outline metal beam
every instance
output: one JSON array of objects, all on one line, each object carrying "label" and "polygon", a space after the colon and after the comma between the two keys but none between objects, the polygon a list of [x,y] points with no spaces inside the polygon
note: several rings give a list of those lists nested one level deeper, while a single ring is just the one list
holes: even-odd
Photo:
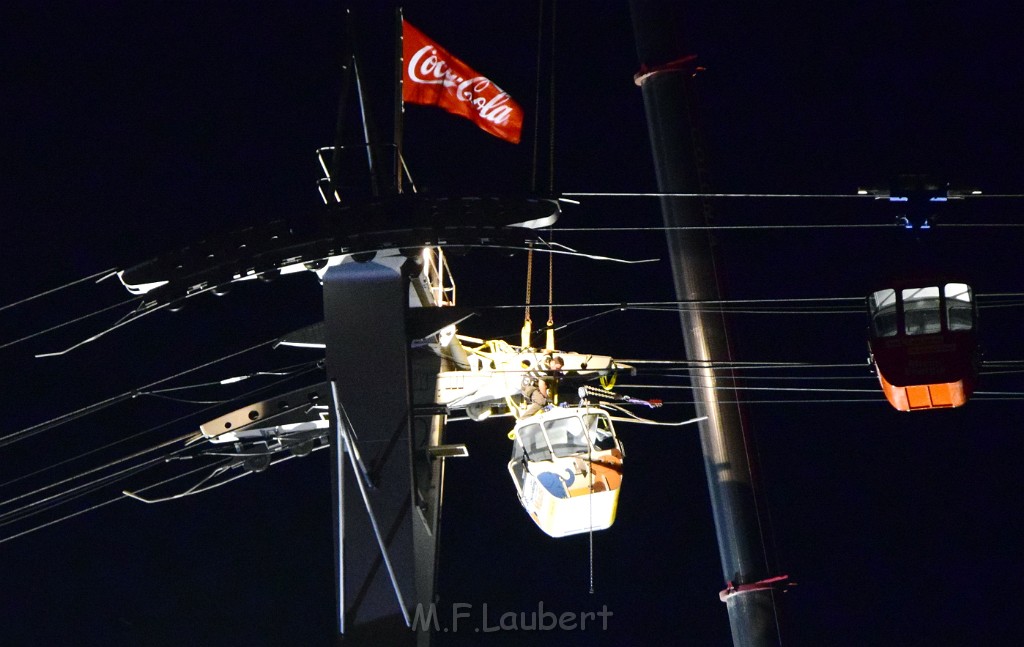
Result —
[{"label": "metal beam", "polygon": [[[413,644],[414,633],[408,629],[405,617],[415,601],[414,552],[411,507],[412,492],[409,433],[410,413],[408,343],[405,330],[405,311],[408,303],[407,282],[396,269],[375,263],[346,263],[330,269],[324,276],[326,370],[342,406],[332,411],[337,433],[333,443],[338,480],[336,484],[338,503],[336,507],[339,629],[344,632],[344,645]],[[347,469],[340,452],[349,452],[353,469]],[[392,587],[392,572],[397,586]],[[401,601],[396,601],[396,588]]]}]

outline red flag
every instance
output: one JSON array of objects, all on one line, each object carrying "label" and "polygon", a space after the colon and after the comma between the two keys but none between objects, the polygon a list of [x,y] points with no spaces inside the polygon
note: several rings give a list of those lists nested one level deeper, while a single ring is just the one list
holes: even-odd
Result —
[{"label": "red flag", "polygon": [[427,105],[434,105],[471,120],[487,132],[512,143],[519,143],[523,119],[523,110],[507,93],[431,40],[403,19],[403,55],[405,63],[403,73],[403,98],[406,102]]}]

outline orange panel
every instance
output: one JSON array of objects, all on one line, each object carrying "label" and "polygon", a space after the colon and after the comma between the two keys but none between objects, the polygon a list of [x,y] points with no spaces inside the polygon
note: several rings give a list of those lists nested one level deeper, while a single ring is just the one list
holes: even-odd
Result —
[{"label": "orange panel", "polygon": [[887,399],[894,408],[901,411],[908,411],[938,408],[948,408],[962,406],[968,398],[965,392],[963,380],[954,382],[919,385],[911,385],[904,387],[898,387],[891,384],[879,372],[879,380]]},{"label": "orange panel", "polygon": [[933,404],[930,395],[930,385],[913,385],[905,387],[908,402],[910,410],[930,408]]},{"label": "orange panel", "polygon": [[936,384],[928,386],[929,394],[933,407],[950,407],[954,406],[951,384]]}]

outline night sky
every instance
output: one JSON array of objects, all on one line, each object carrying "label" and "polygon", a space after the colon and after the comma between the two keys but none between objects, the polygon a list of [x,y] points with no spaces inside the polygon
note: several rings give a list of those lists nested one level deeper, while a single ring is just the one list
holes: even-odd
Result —
[{"label": "night sky", "polygon": [[[345,29],[342,3],[21,3],[0,8],[0,211],[5,233],[0,260],[0,306],[230,230],[283,217],[299,222],[319,212],[317,148],[334,143]],[[899,414],[886,403],[868,367],[864,313],[734,314],[729,321],[736,360],[861,366],[752,373],[743,395],[754,434],[775,569],[797,582],[780,604],[783,643],[794,645],[970,645],[1024,643],[1016,583],[1021,577],[1020,375],[994,372],[995,362],[1022,361],[1018,307],[987,308],[981,299],[980,338],[986,364],[975,399],[959,410]],[[987,194],[1013,196],[1024,190],[1021,43],[1024,21],[1003,3],[859,3],[838,8],[802,1],[781,11],[747,5],[680,7],[687,40],[703,68],[698,84],[707,169],[714,192],[845,196],[903,173],[928,173]],[[0,518],[0,570],[5,586],[0,645],[329,645],[335,624],[329,451],[290,461],[204,494],[156,506],[123,500],[12,540],[7,537],[196,466],[186,461],[163,465],[28,519]],[[496,616],[505,611],[612,612],[606,630],[446,634],[439,644],[730,645],[721,570],[696,429],[619,426],[628,461],[616,524],[594,536],[592,595],[587,536],[552,541],[519,508],[507,471],[507,422],[450,424],[448,441],[468,444],[471,458],[448,461],[441,544],[440,609],[462,602]],[[1024,293],[1021,228],[978,225],[1021,224],[1020,197],[988,197],[948,204],[936,229],[916,241],[890,226],[890,206],[865,198],[722,198],[712,202],[716,225],[831,225],[827,228],[722,230],[715,233],[724,290],[730,299],[859,298],[897,278],[964,277],[980,295]],[[128,298],[116,280],[82,284],[0,312],[0,432],[4,436],[314,323],[322,317],[320,288],[310,274],[196,299],[181,313],[159,312],[57,359],[32,356],[71,345],[113,323],[129,306],[14,344],[10,342]],[[527,111],[522,144],[510,145],[434,108],[407,106],[404,153],[421,192],[474,196],[549,188],[546,53],[539,127],[535,128],[537,5],[417,1],[404,3],[406,19],[514,96]],[[656,191],[628,3],[563,1],[556,5],[554,190],[563,193]],[[199,419],[174,420],[203,406],[144,395],[0,449],[0,516],[19,506],[28,492],[192,431]],[[634,266],[559,256],[553,265],[556,303],[615,303],[675,300],[663,233],[555,230],[555,241],[589,253],[658,262]],[[594,317],[602,308],[557,309],[556,324],[587,318],[558,333],[559,347],[625,359],[684,360],[677,313],[632,309]],[[492,307],[524,303],[526,255],[476,250],[451,259],[460,305],[480,308],[463,332],[517,342],[523,311]],[[384,133],[390,126],[392,4],[353,3],[366,80]],[[558,228],[659,227],[660,204],[653,198],[580,197],[565,208]],[[309,361],[308,352],[262,349],[167,384],[181,386]],[[658,419],[683,420],[694,414],[685,379],[631,393],[666,400]],[[259,377],[247,386],[175,392],[192,400],[218,400],[273,380]],[[532,302],[546,303],[546,257],[540,256]]]}]

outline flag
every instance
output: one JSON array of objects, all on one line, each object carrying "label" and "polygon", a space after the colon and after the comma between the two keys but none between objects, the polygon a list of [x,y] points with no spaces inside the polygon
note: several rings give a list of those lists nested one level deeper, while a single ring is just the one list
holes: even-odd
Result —
[{"label": "flag", "polygon": [[523,117],[522,108],[502,89],[428,38],[421,32],[403,19],[403,101],[411,103],[437,106],[449,112],[469,119],[486,132],[512,143],[520,142]]}]

